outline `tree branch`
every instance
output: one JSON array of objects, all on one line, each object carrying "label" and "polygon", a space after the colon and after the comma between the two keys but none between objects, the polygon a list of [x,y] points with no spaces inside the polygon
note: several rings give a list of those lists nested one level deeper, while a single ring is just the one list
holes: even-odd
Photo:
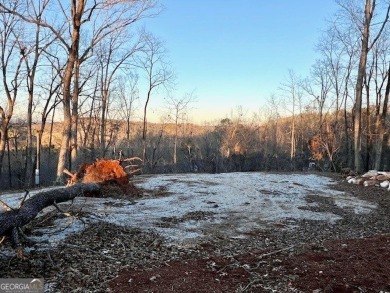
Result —
[{"label": "tree branch", "polygon": [[44,27],[49,29],[61,42],[68,50],[70,50],[70,46],[68,44],[62,36],[61,32],[56,30],[54,27],[47,23],[39,20],[27,17],[20,13],[7,7],[3,4],[0,3],[0,12],[2,12],[9,13],[18,17],[24,21]]},{"label": "tree branch", "polygon": [[379,31],[377,35],[371,44],[368,49],[368,51],[370,51],[381,35],[385,27],[387,22],[388,22],[390,14],[390,5],[388,5],[386,16]]}]

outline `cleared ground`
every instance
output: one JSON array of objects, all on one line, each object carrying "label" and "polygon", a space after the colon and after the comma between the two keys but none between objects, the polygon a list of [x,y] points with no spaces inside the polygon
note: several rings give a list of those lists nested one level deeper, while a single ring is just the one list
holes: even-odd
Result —
[{"label": "cleared ground", "polygon": [[[28,258],[23,261],[12,257],[12,252],[6,242],[0,248],[0,277],[26,276],[45,277],[47,285],[47,292],[86,292],[87,288],[94,292],[180,292],[244,292],[314,292],[390,292],[389,249],[389,214],[390,192],[376,187],[362,187],[348,184],[335,177],[331,178],[314,174],[273,174],[253,172],[249,173],[160,175],[140,177],[135,180],[136,186],[143,190],[143,198],[78,198],[73,204],[67,203],[62,206],[70,212],[65,216],[48,208],[25,232],[37,241],[48,241],[27,248]],[[2,195],[0,199],[12,204],[17,204],[19,195]],[[80,276],[79,281],[75,281],[74,276]]]}]

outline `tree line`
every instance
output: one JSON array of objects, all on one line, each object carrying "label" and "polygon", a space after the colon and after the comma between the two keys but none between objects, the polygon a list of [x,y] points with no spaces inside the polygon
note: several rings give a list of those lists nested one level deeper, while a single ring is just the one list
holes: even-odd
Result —
[{"label": "tree line", "polygon": [[[241,106],[228,118],[205,125],[192,125],[186,112],[196,99],[192,92],[178,99],[172,93],[176,75],[168,59],[163,42],[136,24],[150,17],[158,16],[160,4],[152,0],[74,1],[66,2],[55,0],[0,0],[0,29],[1,85],[2,97],[0,101],[0,173],[2,186],[19,185],[26,187],[33,185],[34,170],[38,165],[49,181],[62,181],[64,168],[75,169],[79,163],[99,157],[118,157],[120,152],[126,156],[140,156],[143,160],[144,172],[173,172],[196,171],[211,172],[265,170],[305,170],[310,165],[322,170],[339,171],[345,167],[360,172],[369,169],[387,169],[389,160],[388,135],[389,123],[387,115],[390,88],[389,35],[389,18],[390,4],[384,0],[336,0],[339,10],[329,21],[316,47],[320,57],[314,63],[308,76],[303,78],[290,70],[278,89],[259,113],[248,113]],[[150,124],[147,119],[149,103],[157,91],[167,91],[166,107],[167,113],[159,124]],[[143,99],[141,119],[135,119],[135,109]],[[62,121],[59,125],[54,119],[60,115]]]}]

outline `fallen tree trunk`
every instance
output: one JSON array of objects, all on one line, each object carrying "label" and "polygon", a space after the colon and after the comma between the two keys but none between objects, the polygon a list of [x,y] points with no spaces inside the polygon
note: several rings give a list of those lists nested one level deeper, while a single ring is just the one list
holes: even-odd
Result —
[{"label": "fallen tree trunk", "polygon": [[71,200],[78,196],[89,196],[100,193],[101,187],[98,183],[79,183],[69,187],[54,189],[46,191],[40,192],[23,202],[23,203],[19,209],[10,209],[0,214],[0,236],[11,235],[13,243],[18,246],[20,245],[18,229],[27,224],[37,216],[39,212],[45,208],[55,204]]}]

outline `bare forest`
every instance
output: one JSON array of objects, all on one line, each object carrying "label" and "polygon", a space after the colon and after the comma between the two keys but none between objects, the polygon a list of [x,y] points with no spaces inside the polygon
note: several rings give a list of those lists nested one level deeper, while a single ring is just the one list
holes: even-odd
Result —
[{"label": "bare forest", "polygon": [[[200,124],[192,123],[187,112],[196,104],[196,95],[190,92],[182,97],[176,97],[174,91],[176,75],[163,41],[141,26],[152,17],[159,17],[161,7],[157,0],[66,1],[48,0],[0,0],[0,57],[1,61],[0,92],[0,183],[1,189],[33,187],[37,170],[40,174],[39,185],[50,185],[64,182],[64,169],[75,171],[80,164],[100,158],[138,157],[142,159],[142,173],[265,171],[304,171],[311,168],[321,171],[354,171],[360,174],[369,169],[390,170],[390,148],[388,107],[390,88],[390,30],[389,21],[390,5],[385,1],[367,0],[363,1],[337,0],[339,10],[325,24],[317,44],[308,44],[317,50],[319,58],[314,61],[308,76],[300,76],[290,69],[266,104],[259,104],[259,110],[255,114],[245,110],[244,102],[225,118],[210,117],[210,121]],[[149,101],[165,98],[166,109],[161,109],[161,121],[155,124],[148,121]]]}]

